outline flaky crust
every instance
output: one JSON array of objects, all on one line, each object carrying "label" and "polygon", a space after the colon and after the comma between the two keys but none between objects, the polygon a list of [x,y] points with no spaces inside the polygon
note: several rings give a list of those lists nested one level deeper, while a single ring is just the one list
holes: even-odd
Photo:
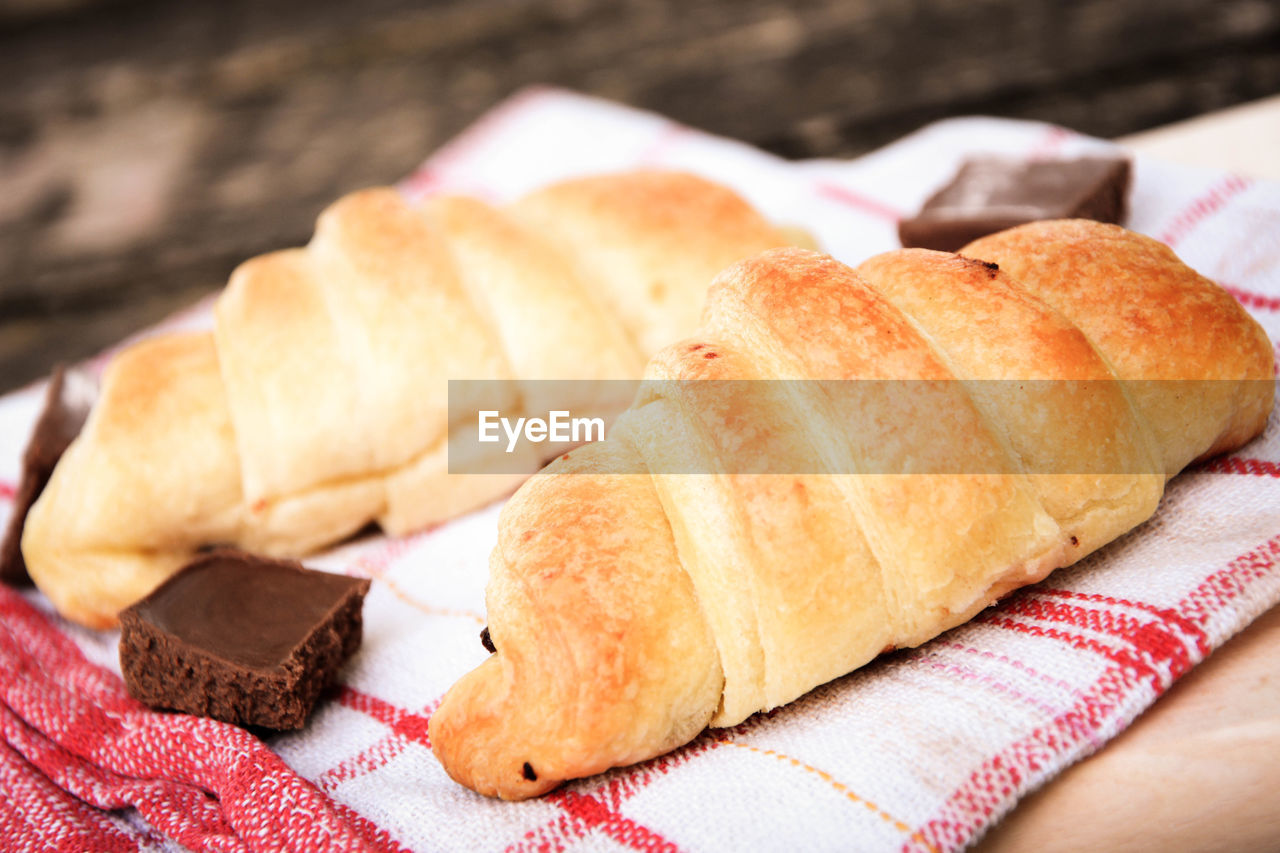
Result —
[{"label": "flaky crust", "polygon": [[[68,618],[102,627],[205,544],[235,544],[268,554],[299,556],[375,522],[394,535],[456,516],[509,492],[545,460],[503,458],[503,474],[457,474],[448,472],[449,379],[505,380],[505,397],[485,401],[512,416],[546,410],[530,380],[636,379],[654,349],[694,329],[708,281],[728,263],[789,241],[734,192],[688,173],[648,171],[576,179],[545,188],[501,209],[470,197],[435,197],[415,206],[387,187],[355,192],[323,211],[308,247],[266,254],[240,265],[216,303],[214,332],[161,337],[126,349],[107,370],[102,398],[29,517],[22,545],[32,578]],[[627,405],[616,384],[581,382],[582,399],[556,399],[582,417],[613,417]]]},{"label": "flaky crust", "polygon": [[[694,337],[659,352],[646,369],[647,384],[605,442],[581,448],[524,485],[504,510],[488,593],[489,628],[497,652],[453,687],[430,719],[433,748],[451,777],[482,793],[515,800],[543,793],[559,782],[662,753],[707,726],[731,725],[862,665],[887,648],[916,645],[968,619],[1006,593],[1077,560],[1153,514],[1167,478],[1202,454],[1239,445],[1260,430],[1272,405],[1271,348],[1258,326],[1231,298],[1148,238],[1096,223],[1066,221],[1025,226],[975,244],[961,256],[923,250],[890,251],[852,270],[825,256],[797,249],[774,250],[730,267],[712,284],[705,321]],[[747,400],[676,379],[802,379],[828,382],[764,383]],[[896,399],[892,383],[843,380],[915,380],[916,394]],[[1133,380],[1224,380],[1190,396],[1182,383]],[[743,456],[767,463],[758,471],[740,469]]]},{"label": "flaky crust", "polygon": [[[1134,405],[1153,430],[1166,473],[1171,476],[1192,462],[1240,445],[1262,430],[1272,406],[1271,387],[1273,360],[1266,334],[1226,291],[1185,266],[1167,245],[1116,226],[1077,220],[1066,223],[1033,223],[975,241],[961,250],[961,254],[994,262],[1015,277],[1031,293],[1072,320],[1118,373],[1140,394]],[[1231,414],[1225,423],[1197,414],[1224,410]],[[1161,395],[1162,379],[1180,391],[1176,398]],[[1198,380],[1258,380],[1214,383]],[[1177,348],[1174,356],[1158,341]]]}]

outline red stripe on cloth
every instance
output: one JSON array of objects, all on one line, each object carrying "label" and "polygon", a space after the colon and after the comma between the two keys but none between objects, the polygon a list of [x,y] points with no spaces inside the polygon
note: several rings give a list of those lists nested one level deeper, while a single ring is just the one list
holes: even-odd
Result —
[{"label": "red stripe on cloth", "polygon": [[6,742],[0,745],[0,836],[6,850],[35,850],[100,851],[111,853],[138,850],[138,842],[108,820],[103,812],[92,808],[60,789]]},{"label": "red stripe on cloth", "polygon": [[[1096,742],[1105,725],[1123,725],[1132,710],[1136,673],[1117,660],[1070,709],[1048,725],[1040,727],[987,760],[954,792],[935,817],[921,827],[920,836],[939,847],[959,847],[971,842],[975,833],[1014,801],[1014,794],[1034,775],[1066,759],[1073,751]],[[1231,561],[1228,566],[1209,576],[1174,609],[1185,619],[1202,626],[1222,607],[1259,579],[1273,573],[1280,558],[1280,535]],[[1012,630],[1025,630],[1035,627],[1009,620]],[[1157,698],[1165,688],[1158,682],[1151,682]]]},{"label": "red stripe on cloth", "polygon": [[1229,200],[1253,184],[1250,180],[1238,175],[1228,175],[1220,182],[1209,189],[1206,193],[1192,201],[1172,222],[1159,239],[1172,247],[1204,221],[1223,208]]},{"label": "red stripe on cloth", "polygon": [[1173,608],[1161,608],[1149,603],[1098,594],[1082,593],[1070,590],[1037,586],[1034,591],[1036,595],[1054,596],[1140,610],[1156,616],[1179,629],[1194,639],[1198,651],[1206,656],[1211,649],[1208,639],[1201,626],[1190,620]]},{"label": "red stripe on cloth", "polygon": [[0,481],[0,500],[12,500],[16,493],[16,486],[10,482],[4,481]]},{"label": "red stripe on cloth", "polygon": [[105,794],[137,807],[159,830],[192,848],[223,844],[226,835],[207,822],[208,814],[191,816],[184,809],[214,795],[223,820],[250,850],[277,849],[282,845],[311,850],[397,849],[391,843],[382,843],[377,829],[354,813],[338,809],[319,789],[296,774],[260,741],[236,726],[186,715],[153,712],[130,698],[117,676],[93,664],[41,614],[11,589],[0,587],[0,699],[34,735],[29,746],[35,752],[34,733],[48,741],[50,762],[62,755],[75,760],[77,772],[87,773],[84,790],[92,791],[94,781],[111,783]]},{"label": "red stripe on cloth", "polygon": [[349,757],[322,773],[316,781],[321,790],[331,792],[343,784],[370,774],[384,767],[404,752],[409,742],[392,734],[388,734],[355,755]]},{"label": "red stripe on cloth", "polygon": [[573,791],[557,791],[545,796],[544,801],[558,803],[565,810],[541,826],[526,832],[523,839],[507,848],[505,853],[542,853],[546,851],[571,849],[575,841],[581,841],[593,832],[599,832],[618,844],[633,850],[646,851],[677,851],[680,847],[653,830],[621,814],[595,796]]},{"label": "red stripe on cloth", "polygon": [[428,732],[429,712],[425,715],[405,710],[372,695],[344,686],[338,694],[337,701],[344,706],[365,714],[387,725],[397,734],[430,747]]},{"label": "red stripe on cloth", "polygon": [[[104,810],[135,807],[142,816],[167,835],[185,845],[198,848],[221,846],[231,849],[246,849],[223,815],[217,804],[198,787],[172,783],[162,780],[129,778],[101,767],[59,744],[28,723],[6,705],[1,705],[0,724],[6,741],[14,746],[52,785]],[[8,664],[12,648],[0,648],[0,661]],[[0,634],[0,644],[7,644],[8,637]]]},{"label": "red stripe on cloth", "polygon": [[902,212],[879,200],[839,185],[826,181],[820,181],[815,186],[816,192],[822,196],[878,218],[890,221],[895,223],[902,218]]},{"label": "red stripe on cloth", "polygon": [[[598,801],[611,811],[618,812],[627,800],[656,780],[707,752],[723,747],[725,738],[745,735],[758,725],[786,711],[784,707],[755,714],[742,723],[732,727],[705,731],[697,738],[679,749],[637,764],[599,776],[589,790],[576,792],[575,796],[586,796]],[[581,837],[590,826],[566,813],[552,818],[542,825],[525,833],[523,840],[507,848],[507,853],[529,853],[533,851],[562,850]],[[554,801],[570,792],[560,791],[547,796],[548,801]]]},{"label": "red stripe on cloth", "polygon": [[[1193,624],[1182,618],[1175,622],[1162,617],[1157,621],[1144,621],[1109,608],[1084,607],[1052,601],[1045,601],[1031,594],[1008,599],[1008,606],[1000,608],[1003,613],[1085,629],[1117,639],[1131,646],[1132,650],[1113,647],[1084,636],[1074,637],[1073,644],[1080,648],[1080,643],[1118,663],[1135,667],[1144,674],[1150,674],[1166,685],[1189,669],[1203,657],[1198,640],[1203,640],[1203,632],[1197,628],[1186,631],[1187,638],[1177,628],[1178,624]],[[1166,678],[1158,670],[1159,664],[1169,664],[1171,677]],[[1040,626],[1026,625],[1018,629],[1032,632]],[[1188,645],[1189,638],[1195,649]]]},{"label": "red stripe on cloth", "polygon": [[617,809],[626,800],[662,776],[708,752],[723,747],[725,739],[742,737],[761,724],[787,712],[784,706],[754,714],[745,721],[735,726],[704,731],[699,737],[678,750],[626,768],[622,772],[605,777],[591,793]]},{"label": "red stripe on cloth", "polygon": [[[0,626],[20,644],[19,660],[14,666],[33,669],[35,678],[46,678],[46,673],[52,673],[75,694],[114,714],[135,709],[139,705],[125,693],[118,677],[102,668],[89,665],[76,667],[75,662],[83,658],[79,648],[70,638],[51,624],[47,618],[14,592],[6,589],[0,597]],[[0,631],[0,642],[7,635]]]},{"label": "red stripe on cloth", "polygon": [[[1031,734],[983,764],[951,797],[937,818],[920,828],[920,837],[944,849],[968,843],[977,829],[986,824],[1026,781],[1064,756],[1068,751],[1083,744],[1096,745],[1102,729],[1138,685],[1146,683],[1158,697],[1176,678],[1190,669],[1186,645],[1175,638],[1161,622],[1143,622],[1122,615],[1036,601],[1025,596],[1008,600],[999,611],[1020,611],[1030,616],[1103,632],[1130,642],[1140,654],[1124,648],[1117,648],[1073,632],[998,616],[982,621],[1017,632],[1058,640],[1072,646],[1098,653],[1113,662],[1089,691],[1048,725],[1035,728]],[[1168,678],[1159,672],[1158,665],[1167,663],[1170,673]]]},{"label": "red stripe on cloth", "polygon": [[1203,466],[1203,470],[1216,473],[1261,476],[1276,478],[1280,476],[1280,463],[1267,460],[1226,456],[1215,458]]},{"label": "red stripe on cloth", "polygon": [[979,617],[979,621],[1004,629],[1033,636],[1055,640],[1078,650],[1091,652],[1109,660],[1114,664],[1126,669],[1157,686],[1161,681],[1160,673],[1149,663],[1127,649],[1115,647],[1086,636],[1062,629],[1026,623],[996,614]]},{"label": "red stripe on cloth", "polygon": [[1063,679],[1054,677],[1041,672],[1022,661],[984,649],[956,642],[944,643],[941,639],[933,641],[938,645],[942,645],[969,655],[974,655],[988,659],[995,660],[1044,683],[1070,694],[1080,695],[1081,691],[1075,686]]},{"label": "red stripe on cloth", "polygon": [[430,749],[428,728],[430,713],[439,703],[439,698],[420,714],[401,709],[385,701],[349,687],[342,687],[335,699],[345,707],[365,714],[388,727],[388,735],[326,771],[316,780],[321,790],[330,791],[344,783],[376,771],[401,754],[409,743],[417,743]]},{"label": "red stripe on cloth", "polygon": [[644,851],[678,851],[678,846],[654,831],[621,814],[595,797],[571,791],[558,791],[548,796],[563,808],[575,827],[573,831],[577,837],[582,837],[592,830],[599,830],[616,843],[633,850]]},{"label": "red stripe on cloth", "polygon": [[1280,298],[1249,291],[1234,286],[1220,285],[1246,308],[1268,311],[1280,311]]},{"label": "red stripe on cloth", "polygon": [[411,853],[411,851],[394,840],[388,832],[347,805],[334,801],[332,805],[335,811],[351,824],[363,843],[363,849],[375,851],[391,851],[391,853]]},{"label": "red stripe on cloth", "polygon": [[[679,749],[647,761],[601,777],[585,795],[606,804],[609,809],[616,812],[632,796],[642,790],[655,779],[707,752],[722,746],[714,733],[704,732],[701,736]],[[566,849],[567,843],[579,839],[589,826],[566,813],[552,818],[542,825],[526,832],[522,841],[509,847],[506,853],[532,853],[538,851]],[[556,794],[563,796],[564,792],[555,792],[546,798],[557,803]],[[748,726],[749,721],[730,731]]]},{"label": "red stripe on cloth", "polygon": [[[1,705],[0,723],[6,740],[32,764],[55,789],[67,793],[101,809],[137,808],[140,815],[181,843],[196,847],[216,846],[242,850],[246,849],[224,817],[216,801],[197,787],[171,784],[163,781],[130,779],[103,769],[63,748],[24,722],[6,706]],[[183,817],[178,822],[171,818],[175,813]]]},{"label": "red stripe on cloth", "polygon": [[921,827],[917,835],[904,844],[903,850],[956,849],[972,842],[974,834],[996,816],[998,808],[1011,806],[1013,794],[1038,773],[1059,761],[1064,753],[1085,743],[1096,743],[1098,732],[1107,721],[1114,718],[1133,686],[1121,668],[1115,667],[1104,674],[1077,704],[1047,725],[1035,728],[1030,734],[984,762],[952,795],[936,816]]},{"label": "red stripe on cloth", "polygon": [[1280,557],[1280,535],[1255,549],[1234,559],[1228,566],[1209,576],[1179,604],[1178,609],[1182,615],[1200,625],[1205,625],[1215,613],[1245,590],[1253,582],[1274,572]]},{"label": "red stripe on cloth", "polygon": [[1022,703],[1034,709],[1041,714],[1051,716],[1057,713],[1057,709],[1045,702],[1023,692],[1013,685],[993,676],[960,664],[937,659],[935,656],[921,655],[917,659],[925,666],[965,682],[981,685],[996,693]]}]

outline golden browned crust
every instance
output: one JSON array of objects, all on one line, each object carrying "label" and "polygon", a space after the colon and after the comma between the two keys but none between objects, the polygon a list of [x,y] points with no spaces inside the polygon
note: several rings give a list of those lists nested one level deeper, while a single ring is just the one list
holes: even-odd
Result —
[{"label": "golden browned crust", "polygon": [[[644,172],[594,176],[558,184],[501,209],[471,198],[441,197],[411,207],[391,188],[362,189],[326,209],[307,248],[270,253],[239,266],[217,304],[215,332],[181,344],[147,343],[125,351],[110,370],[92,423],[66,456],[33,512],[23,546],[33,580],[74,619],[97,625],[113,623],[116,610],[142,594],[201,545],[231,543],[272,554],[298,556],[376,521],[393,535],[450,518],[508,493],[543,461],[526,452],[511,474],[448,473],[448,379],[510,379],[507,398],[490,400],[510,415],[542,405],[519,380],[637,378],[652,350],[694,329],[707,283],[728,263],[787,240],[734,192],[690,174]],[[626,405],[606,383],[581,382],[586,397],[569,401],[578,415],[612,417]]]},{"label": "golden browned crust", "polygon": [[[524,489],[504,507],[500,538],[492,560],[491,640],[499,652],[455,685],[449,706],[433,713],[430,725],[437,752],[461,782],[486,794],[518,799],[543,793],[568,776],[604,771],[621,755],[624,762],[641,761],[659,743],[670,749],[696,735],[706,724],[723,685],[717,659],[687,576],[682,572],[651,478],[636,473],[638,460],[578,450],[552,464],[553,473]],[[591,530],[594,549],[580,550],[582,527]],[[565,514],[559,501],[570,498],[581,511]],[[683,665],[673,670],[668,655],[679,654]],[[637,708],[653,708],[638,725]]]},{"label": "golden browned crust", "polygon": [[[516,799],[543,793],[559,782],[662,753],[705,725],[727,725],[788,700],[871,659],[884,648],[915,645],[967,619],[1005,594],[1083,556],[1154,513],[1167,476],[1204,452],[1238,445],[1260,430],[1270,405],[1271,350],[1255,324],[1229,297],[1145,237],[1088,222],[1038,224],[974,243],[968,257],[924,251],[888,252],[853,270],[811,251],[776,249],[728,268],[712,285],[705,322],[692,338],[659,352],[646,369],[648,383],[604,443],[587,446],[524,485],[503,513],[487,596],[495,654],[451,689],[430,722],[433,748],[452,777],[486,794]],[[804,379],[830,382],[762,383],[746,399],[679,379]],[[1187,396],[1178,382],[1128,383],[1152,378],[1218,381],[1222,390]],[[851,380],[929,380],[905,401],[882,391],[893,382],[847,383]],[[767,459],[767,470],[742,472],[729,460]]]},{"label": "golden browned crust", "polygon": [[[183,563],[189,554],[188,538],[220,542],[241,524],[241,489],[233,437],[211,335],[200,333],[160,336],[127,348],[106,368],[100,396],[79,438],[71,444],[27,519],[22,545],[35,580],[61,614],[93,628],[114,625],[115,612],[141,597]],[[200,482],[199,490],[187,488],[174,474]],[[150,543],[145,552],[135,547],[139,539]],[[74,480],[63,471],[77,472]]]},{"label": "golden browned crust", "polygon": [[[1272,348],[1264,331],[1226,291],[1184,265],[1167,245],[1119,227],[1081,220],[1032,223],[975,241],[961,250],[961,254],[997,263],[1037,297],[1073,320],[1100,353],[1140,396],[1134,402],[1155,433],[1169,477],[1190,463],[1244,443],[1263,428],[1273,403]],[[1198,410],[1229,409],[1232,415],[1223,422],[1197,416]],[[1172,381],[1182,396],[1174,399],[1161,392],[1161,383]]]},{"label": "golden browned crust", "polygon": [[705,179],[681,172],[640,171],[619,176],[609,185],[590,178],[567,181],[530,195],[515,204],[513,212],[572,258],[600,302],[612,307],[645,358],[691,332],[700,320],[707,284],[726,266],[771,247],[790,245],[796,233],[780,231],[765,221],[737,194]]}]

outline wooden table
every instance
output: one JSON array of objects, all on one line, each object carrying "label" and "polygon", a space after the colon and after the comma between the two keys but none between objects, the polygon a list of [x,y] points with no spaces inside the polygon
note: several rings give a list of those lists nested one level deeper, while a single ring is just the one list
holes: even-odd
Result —
[{"label": "wooden table", "polygon": [[[1256,851],[1280,849],[1280,607],[1275,607],[1178,682],[1126,730],[1095,755],[1075,765],[1021,803],[977,848],[983,852],[1104,850],[1119,853],[1134,851]],[[1280,96],[1119,140],[1139,154],[1195,166],[1225,168],[1252,176],[1280,179]]]},{"label": "wooden table", "polygon": [[1186,165],[1228,170],[1258,178],[1280,180],[1280,94],[1144,132],[1121,137],[1119,141],[1138,154]]},{"label": "wooden table", "polygon": [[678,121],[789,157],[854,157],[939,118],[970,113],[1041,119],[1108,139],[1280,92],[1280,6],[1265,0],[1119,0],[1081,3],[1064,0],[914,0],[908,4],[868,0],[447,0],[293,0],[175,3],[164,0],[0,0],[0,392],[46,374],[54,362],[88,356],[223,285],[234,265],[259,253],[305,242],[320,209],[349,190],[402,178],[424,157],[509,94],[529,84],[557,85],[659,112]]}]

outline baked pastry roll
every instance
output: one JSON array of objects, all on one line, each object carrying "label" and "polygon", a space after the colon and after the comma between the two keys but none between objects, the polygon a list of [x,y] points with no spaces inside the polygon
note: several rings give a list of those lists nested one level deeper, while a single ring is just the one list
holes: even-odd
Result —
[{"label": "baked pastry roll", "polygon": [[[503,395],[486,401],[512,414],[543,411],[536,380],[636,380],[653,351],[695,329],[710,278],[731,262],[792,241],[731,190],[690,174],[646,171],[565,180],[500,208],[471,197],[436,197],[414,205],[387,187],[355,192],[324,211],[308,246],[264,255],[239,266],[216,303],[214,331],[153,337],[125,349],[107,367],[99,400],[28,517],[22,545],[30,576],[63,615],[92,627],[112,625],[119,610],[146,594],[203,546],[227,544],[271,555],[298,556],[347,536],[373,521],[393,536],[446,520],[504,495],[547,460],[528,451],[518,460],[501,456],[501,473],[449,473],[447,453],[451,411],[467,413],[468,402],[449,399],[448,379],[502,380]],[[581,415],[612,418],[630,402],[626,383],[583,381],[564,385],[582,398],[556,400]],[[486,471],[483,459],[469,462],[467,471]]]},{"label": "baked pastry roll", "polygon": [[[661,351],[649,362],[641,392],[605,441],[573,451],[524,484],[503,509],[487,592],[488,634],[496,652],[452,687],[429,721],[433,750],[454,780],[485,794],[516,800],[544,793],[562,781],[651,758],[688,741],[708,726],[726,726],[787,702],[893,648],[917,645],[968,619],[1007,593],[1076,561],[1154,514],[1168,478],[1197,459],[1241,445],[1263,429],[1273,404],[1272,347],[1262,329],[1227,293],[1183,264],[1165,245],[1115,226],[1068,219],[1027,225],[974,242],[958,255],[919,249],[889,252],[852,269],[824,255],[797,249],[772,250],[728,268],[712,284],[704,322],[694,336]],[[747,379],[747,393],[721,391]]]}]

